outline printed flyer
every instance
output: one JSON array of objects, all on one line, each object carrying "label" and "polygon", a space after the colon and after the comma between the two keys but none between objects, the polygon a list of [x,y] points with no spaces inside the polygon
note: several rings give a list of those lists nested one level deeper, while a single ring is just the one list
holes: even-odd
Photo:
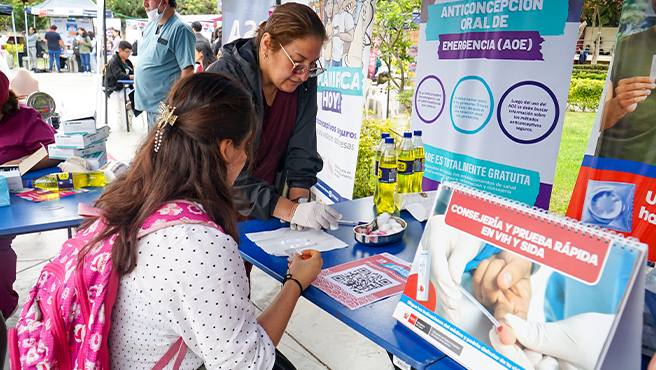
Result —
[{"label": "printed flyer", "polygon": [[[644,268],[647,245],[555,215],[455,183],[443,182],[439,188],[435,204],[422,236],[404,291],[393,317],[468,369],[502,370],[567,369],[592,370],[602,368],[606,361],[623,363],[628,368],[638,368],[640,353],[641,316],[634,313],[633,307],[638,307],[640,313],[644,304]],[[630,341],[629,350],[618,350],[612,338],[621,333],[621,341]]]},{"label": "printed flyer", "polygon": [[[656,76],[656,2],[649,0],[628,0],[624,2],[613,59],[590,139],[569,206],[567,216],[578,219],[585,223],[615,230],[626,236],[633,236],[650,245],[656,245],[656,189],[653,185],[656,178],[656,99],[654,92]],[[656,247],[649,252],[649,261],[656,261]]]},{"label": "printed flyer", "polygon": [[317,147],[324,164],[323,170],[318,174],[318,182],[313,190],[318,200],[328,204],[352,199],[364,102],[364,93],[363,89],[369,66],[375,4],[375,0],[323,0],[310,3],[324,23],[328,40],[324,45],[319,62],[328,70],[318,77],[317,97],[318,101],[317,126]]},{"label": "printed flyer", "polygon": [[423,189],[433,191],[442,180],[453,180],[482,190],[543,208],[548,208],[554,176],[570,82],[573,55],[583,0],[423,0],[422,5],[416,84],[411,124],[412,130],[423,130],[426,155]]},{"label": "printed flyer", "polygon": [[351,309],[355,309],[362,306],[370,304],[390,296],[402,292],[411,268],[409,263],[387,253],[383,253],[322,270],[312,285],[318,288]]}]

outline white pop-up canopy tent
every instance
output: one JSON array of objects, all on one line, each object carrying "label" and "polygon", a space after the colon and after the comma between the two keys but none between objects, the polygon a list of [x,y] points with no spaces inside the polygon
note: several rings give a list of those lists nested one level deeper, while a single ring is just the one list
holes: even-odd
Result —
[{"label": "white pop-up canopy tent", "polygon": [[[9,5],[0,4],[0,15],[11,15],[12,19],[14,42],[15,44],[19,44],[18,43],[15,24],[15,19],[13,10],[13,6]],[[18,60],[17,47],[17,46],[13,48],[16,60]]]},{"label": "white pop-up canopy tent", "polygon": [[44,2],[37,5],[25,8],[25,14],[52,17],[83,17],[96,18],[98,6],[92,0],[47,0]]}]

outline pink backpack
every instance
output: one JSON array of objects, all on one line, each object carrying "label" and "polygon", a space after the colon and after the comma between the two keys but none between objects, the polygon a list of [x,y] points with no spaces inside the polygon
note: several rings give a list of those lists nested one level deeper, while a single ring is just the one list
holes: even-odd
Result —
[{"label": "pink backpack", "polygon": [[[9,330],[8,335],[11,369],[109,370],[109,355],[107,341],[112,309],[118,291],[119,275],[112,270],[111,251],[116,234],[94,245],[78,268],[78,252],[96,235],[105,228],[99,217],[92,225],[65,242],[55,259],[44,267],[38,280],[31,290],[20,315],[16,328]],[[221,229],[195,204],[185,201],[173,201],[161,207],[143,223],[138,238],[160,229],[179,224],[198,224]],[[153,369],[163,369],[177,353],[174,369],[178,369],[188,349],[180,337]],[[101,210],[80,203],[79,214],[85,216],[99,216]]]}]

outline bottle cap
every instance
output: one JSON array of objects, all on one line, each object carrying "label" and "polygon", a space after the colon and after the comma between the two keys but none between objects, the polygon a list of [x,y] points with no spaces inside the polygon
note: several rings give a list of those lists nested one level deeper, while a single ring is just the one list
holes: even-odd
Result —
[{"label": "bottle cap", "polygon": [[26,183],[27,188],[32,188],[32,180],[27,180]]},{"label": "bottle cap", "polygon": [[417,136],[422,136],[422,131],[420,130],[414,130],[414,135]]},{"label": "bottle cap", "polygon": [[404,138],[412,138],[412,133],[410,132],[405,132],[404,134]]},{"label": "bottle cap", "polygon": [[394,138],[388,137],[389,138],[385,138],[385,143],[388,144],[393,144],[394,142]]},{"label": "bottle cap", "polygon": [[382,137],[383,139],[391,136],[390,135],[389,133],[382,133],[381,135],[381,139]]}]

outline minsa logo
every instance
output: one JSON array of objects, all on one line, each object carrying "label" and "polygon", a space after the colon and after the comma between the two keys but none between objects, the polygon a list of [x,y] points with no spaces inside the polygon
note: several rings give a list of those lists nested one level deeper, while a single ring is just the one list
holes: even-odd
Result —
[{"label": "minsa logo", "polygon": [[341,113],[342,103],[342,96],[340,91],[330,90],[322,90],[322,110],[327,111],[332,111],[337,113]]},{"label": "minsa logo", "polygon": [[415,324],[417,320],[417,316],[413,314],[411,314],[409,319],[409,323],[413,325]]}]

